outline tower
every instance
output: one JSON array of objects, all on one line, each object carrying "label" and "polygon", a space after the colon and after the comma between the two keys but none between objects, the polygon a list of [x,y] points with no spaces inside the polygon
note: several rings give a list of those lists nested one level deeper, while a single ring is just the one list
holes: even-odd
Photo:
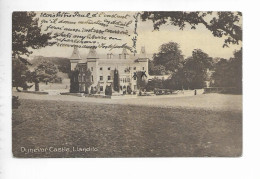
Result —
[{"label": "tower", "polygon": [[76,66],[81,59],[81,57],[79,53],[79,51],[77,47],[74,47],[72,54],[70,58],[71,67],[71,71],[73,71],[76,67]]},{"label": "tower", "polygon": [[143,47],[142,45],[139,57],[141,59],[146,59],[147,57],[145,49],[144,45]]},{"label": "tower", "polygon": [[98,56],[95,48],[90,48],[89,52],[87,56],[87,59],[98,59],[99,57]]},{"label": "tower", "polygon": [[123,53],[119,54],[119,59],[126,59],[130,56],[129,55],[127,51],[126,48],[123,48],[122,52]]}]

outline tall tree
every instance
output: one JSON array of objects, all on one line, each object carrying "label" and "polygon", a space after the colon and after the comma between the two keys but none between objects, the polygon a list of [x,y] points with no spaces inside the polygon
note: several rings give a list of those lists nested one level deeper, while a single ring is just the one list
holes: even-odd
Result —
[{"label": "tall tree", "polygon": [[30,86],[28,86],[26,82],[29,81],[30,81],[30,73],[31,73],[28,68],[27,65],[18,59],[15,59],[15,58],[11,61],[13,62],[12,66],[12,86],[16,88],[17,91],[21,91],[19,89],[20,86],[23,90],[27,90]]},{"label": "tall tree", "polygon": [[153,58],[153,62],[155,66],[164,66],[166,71],[174,72],[180,68],[180,65],[181,63],[184,59],[182,52],[180,49],[179,44],[174,42],[170,42],[168,43],[162,44],[159,49],[159,53],[154,54]]},{"label": "tall tree", "polygon": [[[19,68],[26,71],[27,69],[23,66],[31,63],[23,56],[28,56],[32,53],[32,49],[36,49],[47,46],[48,45],[52,45],[48,42],[51,38],[51,33],[42,34],[41,29],[38,25],[38,18],[35,18],[36,14],[37,13],[31,12],[13,12],[12,17],[12,57],[13,69],[15,68],[17,69]],[[23,88],[27,86],[27,83],[30,78],[27,72],[20,72],[25,74],[21,75],[17,75],[17,73],[13,70],[13,73],[16,73],[13,77],[13,87],[16,87],[18,91],[18,87],[22,87]],[[23,63],[18,63],[16,60],[18,59]]]},{"label": "tall tree", "polygon": [[37,13],[31,12],[13,12],[12,17],[12,56],[14,57],[24,55],[29,56],[32,52],[30,49],[37,49],[51,44],[47,41],[51,39],[51,33],[42,34],[41,29],[38,25],[38,18],[35,18],[36,14]]},{"label": "tall tree", "polygon": [[229,11],[221,12],[203,12],[199,11],[195,12],[183,12],[151,11],[146,11],[142,13],[141,17],[143,21],[147,20],[151,20],[153,22],[155,30],[159,30],[160,26],[164,24],[177,26],[181,30],[188,26],[192,29],[196,29],[197,26],[201,24],[205,27],[216,37],[221,37],[225,36],[226,38],[224,41],[223,47],[227,47],[230,44],[237,44],[242,41],[242,23],[241,25],[242,13],[240,12],[227,12]]},{"label": "tall tree", "polygon": [[119,78],[119,73],[117,69],[115,69],[114,72],[114,78],[113,83],[114,91],[115,91],[119,92],[119,88],[120,86],[119,81],[120,83]]},{"label": "tall tree", "polygon": [[242,48],[239,50],[234,52],[234,57],[230,58],[229,60],[223,59],[222,59],[217,63],[215,67],[215,71],[212,76],[212,77],[214,81],[214,86],[219,87],[234,87],[236,93],[242,93]]},{"label": "tall tree", "polygon": [[47,85],[50,82],[55,82],[58,78],[57,74],[58,72],[58,68],[52,63],[48,61],[42,61],[37,67],[33,73],[33,80],[35,83],[35,91],[39,91],[39,82],[45,82]]},{"label": "tall tree", "polygon": [[242,93],[242,74],[243,76],[242,71],[242,48],[239,50],[234,52],[234,58],[231,58],[231,64],[234,70],[234,85],[236,88],[238,93]]},{"label": "tall tree", "polygon": [[154,62],[155,61],[149,60],[148,65],[148,70],[150,75],[163,75],[167,74],[167,72],[165,66],[161,65],[155,65]]},{"label": "tall tree", "polygon": [[183,71],[185,78],[187,84],[189,88],[195,89],[196,88],[203,88],[205,85],[205,83],[207,75],[207,69],[210,69],[212,66],[212,58],[209,57],[206,53],[199,49],[195,49],[192,53],[192,56],[186,59],[184,64]]},{"label": "tall tree", "polygon": [[219,61],[215,66],[214,72],[212,76],[214,80],[214,86],[219,87],[232,87],[232,84],[234,83],[230,83],[230,81],[233,77],[232,70],[231,72],[229,61],[227,59],[223,59],[223,58],[219,60]]}]

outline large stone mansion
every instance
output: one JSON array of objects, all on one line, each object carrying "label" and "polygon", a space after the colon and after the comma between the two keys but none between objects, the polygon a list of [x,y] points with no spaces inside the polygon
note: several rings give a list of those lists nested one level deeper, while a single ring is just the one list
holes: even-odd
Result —
[{"label": "large stone mansion", "polygon": [[[86,90],[91,91],[95,90],[99,93],[104,93],[106,86],[110,86],[113,87],[114,78],[115,70],[117,71],[119,78],[118,77],[119,85],[119,93],[124,93],[129,88],[133,91],[138,91],[136,73],[141,71],[144,75],[145,73],[144,77],[147,81],[149,79],[148,68],[148,63],[149,59],[146,54],[144,46],[142,47],[139,55],[129,54],[125,48],[120,54],[107,53],[105,58],[100,58],[95,49],[90,49],[86,59],[82,59],[77,48],[74,48],[73,52],[70,59],[71,67],[71,71],[73,72],[77,71],[76,75],[71,80],[72,86],[77,85],[73,92],[85,92]],[[88,69],[91,73],[90,81],[91,82],[89,86],[89,80],[86,78]],[[112,88],[112,89],[114,93],[114,89]]]}]

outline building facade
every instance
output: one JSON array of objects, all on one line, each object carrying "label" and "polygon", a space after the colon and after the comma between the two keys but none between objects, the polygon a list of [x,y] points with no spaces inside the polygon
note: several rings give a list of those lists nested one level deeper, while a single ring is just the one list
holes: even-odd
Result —
[{"label": "building facade", "polygon": [[[130,54],[124,48],[120,54],[107,53],[105,58],[100,58],[95,49],[90,49],[88,55],[85,59],[82,59],[77,48],[75,48],[70,59],[71,65],[71,72],[75,74],[71,80],[71,84],[78,85],[78,92],[84,92],[88,91],[100,93],[104,93],[107,86],[112,87],[113,92],[125,93],[129,89],[132,91],[138,91],[137,77],[137,73],[141,73],[143,80],[149,80],[148,67],[148,63],[149,59],[146,54],[144,46],[143,48],[142,46],[140,54],[136,55]],[[114,86],[117,80],[119,89],[117,92]],[[77,92],[76,90],[73,92]]]}]

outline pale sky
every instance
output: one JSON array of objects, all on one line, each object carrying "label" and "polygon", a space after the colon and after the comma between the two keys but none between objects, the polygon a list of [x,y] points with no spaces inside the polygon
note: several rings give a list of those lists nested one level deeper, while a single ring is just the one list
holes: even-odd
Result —
[{"label": "pale sky", "polygon": [[[137,32],[138,34],[136,47],[138,54],[142,46],[145,46],[146,53],[151,54],[158,52],[159,47],[163,44],[171,41],[176,42],[180,45],[180,48],[185,56],[186,57],[191,56],[193,49],[201,49],[212,57],[231,58],[233,55],[234,50],[239,50],[243,44],[236,45],[232,45],[228,48],[223,48],[224,41],[225,37],[221,38],[214,37],[211,32],[202,25],[197,26],[197,29],[193,30],[187,27],[183,30],[179,30],[178,28],[171,25],[162,25],[159,31],[153,31],[153,25],[151,21],[142,22],[141,20],[138,21]],[[68,58],[72,55],[73,47],[61,47],[53,46],[51,47],[47,47],[36,50],[35,49],[31,57],[41,55],[41,56],[58,57],[64,57]],[[86,56],[89,50],[85,48],[78,49],[82,55],[82,56]],[[101,49],[97,49],[97,53],[107,54],[108,50]],[[130,38],[125,40],[125,43],[132,44],[131,40]],[[112,50],[115,54],[122,50]],[[89,24],[88,27],[92,27]]]}]

